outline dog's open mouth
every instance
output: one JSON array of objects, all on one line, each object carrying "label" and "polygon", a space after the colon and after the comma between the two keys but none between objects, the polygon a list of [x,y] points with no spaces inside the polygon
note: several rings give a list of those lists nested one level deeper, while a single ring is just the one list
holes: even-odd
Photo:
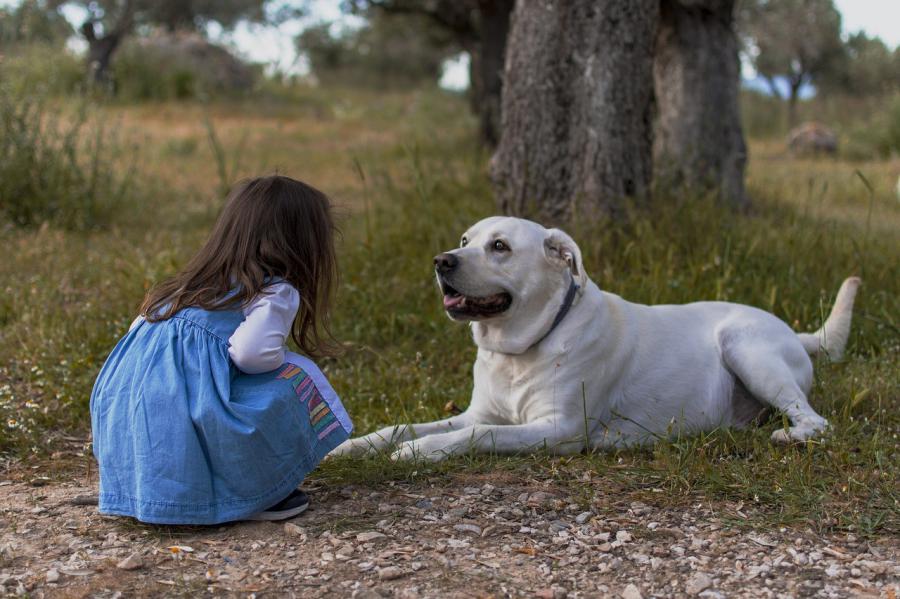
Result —
[{"label": "dog's open mouth", "polygon": [[440,284],[443,295],[443,306],[450,316],[454,318],[477,319],[488,318],[505,312],[512,305],[512,298],[509,293],[503,292],[481,297],[477,297],[464,295],[441,279]]}]

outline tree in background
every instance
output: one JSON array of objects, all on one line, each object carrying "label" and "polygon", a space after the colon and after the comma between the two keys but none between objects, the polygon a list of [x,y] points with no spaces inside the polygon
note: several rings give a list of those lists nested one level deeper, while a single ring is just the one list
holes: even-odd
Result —
[{"label": "tree in background", "polygon": [[555,224],[576,216],[615,212],[622,197],[643,197],[650,189],[652,169],[653,52],[660,14],[659,0],[546,0],[539,2],[519,2],[513,14],[507,50],[502,97],[502,134],[490,168],[500,209],[512,215],[534,215]]},{"label": "tree in background", "polygon": [[783,98],[776,82],[777,78],[784,77],[788,84],[789,123],[793,126],[796,122],[796,106],[800,90],[806,85],[814,83],[829,70],[842,53],[841,26],[841,16],[831,0],[746,0],[741,11],[742,29],[748,40],[749,56],[758,73],[768,82],[773,95]]},{"label": "tree in background", "polygon": [[24,0],[20,5],[12,7],[0,7],[0,47],[7,47],[15,45],[36,43],[51,44],[62,44],[73,32],[72,28],[64,17],[55,11],[49,9],[45,2],[38,0]]},{"label": "tree in background", "polygon": [[263,21],[268,17],[264,11],[266,0],[48,0],[48,8],[58,8],[64,5],[76,5],[85,9],[87,17],[79,30],[88,44],[87,59],[92,79],[98,83],[107,83],[109,67],[114,54],[124,39],[139,25],[161,26],[170,30],[183,28],[198,30],[210,22],[216,22],[226,29],[233,27],[239,20]]},{"label": "tree in background", "polygon": [[157,24],[171,32],[189,30],[201,30],[210,22],[215,22],[225,29],[231,29],[241,20],[256,22],[266,21],[265,0],[144,0],[141,15],[142,21]]},{"label": "tree in background", "polygon": [[297,49],[308,57],[312,72],[320,82],[327,84],[352,84],[378,88],[413,86],[425,82],[434,84],[438,81],[444,61],[460,50],[446,31],[434,25],[427,17],[418,14],[388,15],[379,11],[370,14],[366,24],[359,29],[332,33],[333,25],[326,23],[305,29],[297,38]]},{"label": "tree in background", "polygon": [[891,51],[881,39],[867,36],[863,31],[850,35],[841,53],[820,76],[817,82],[817,89],[826,94],[840,93],[859,97],[878,96],[900,91],[900,48]]},{"label": "tree in background", "polygon": [[747,202],[744,186],[744,172],[747,156],[739,110],[740,78],[739,44],[735,29],[734,0],[662,0],[661,16],[656,41],[654,68],[655,91],[658,115],[654,143],[654,175],[660,187],[682,187],[692,192],[713,190],[726,202],[739,207]]},{"label": "tree in background", "polygon": [[352,10],[367,12],[374,8],[392,14],[419,14],[427,17],[454,37],[459,46],[468,53],[470,60],[469,72],[470,78],[469,96],[472,109],[479,118],[479,138],[489,146],[495,146],[499,142],[501,127],[501,102],[505,53],[510,25],[510,17],[516,0],[346,0],[345,4]]}]

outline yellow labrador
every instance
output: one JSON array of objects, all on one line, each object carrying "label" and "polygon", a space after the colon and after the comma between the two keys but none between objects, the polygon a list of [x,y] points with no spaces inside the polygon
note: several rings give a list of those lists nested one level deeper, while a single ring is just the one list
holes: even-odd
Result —
[{"label": "yellow labrador", "polygon": [[392,426],[342,444],[333,454],[357,454],[394,447],[394,459],[422,458],[432,460],[467,451],[511,453],[543,448],[562,455],[588,448],[609,448],[636,445],[678,433],[747,426],[769,405],[785,413],[793,426],[773,433],[774,441],[805,440],[826,428],[827,422],[806,401],[814,373],[810,356],[824,351],[831,359],[840,359],[848,338],[858,278],[848,278],[841,287],[833,310],[820,331],[799,335],[770,313],[748,306],[724,302],[648,306],[632,303],[598,288],[584,272],[580,250],[569,234],[522,219],[492,216],[476,224],[463,235],[460,247],[435,257],[436,274],[446,312],[452,320],[470,322],[478,352],[474,368],[474,389],[469,409],[457,416],[434,422]]}]

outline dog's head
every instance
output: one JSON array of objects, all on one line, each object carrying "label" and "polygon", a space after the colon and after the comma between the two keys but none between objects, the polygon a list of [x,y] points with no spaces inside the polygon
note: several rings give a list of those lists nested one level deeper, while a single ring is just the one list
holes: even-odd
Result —
[{"label": "dog's head", "polygon": [[580,250],[570,236],[558,229],[549,229],[528,220],[508,217],[492,217],[480,221],[463,234],[459,248],[440,254],[434,260],[437,280],[443,294],[444,309],[452,320],[472,322],[476,343],[484,349],[506,353],[522,353],[534,344],[550,329],[573,280],[583,290],[588,279],[583,268]]}]

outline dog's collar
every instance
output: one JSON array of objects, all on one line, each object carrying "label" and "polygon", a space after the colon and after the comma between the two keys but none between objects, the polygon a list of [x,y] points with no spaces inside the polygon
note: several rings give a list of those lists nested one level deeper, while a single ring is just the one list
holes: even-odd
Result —
[{"label": "dog's collar", "polygon": [[570,284],[562,304],[549,330],[531,346],[533,347],[539,344],[555,330],[565,317],[572,307],[577,291],[581,288],[575,283],[574,275],[570,279]]}]

